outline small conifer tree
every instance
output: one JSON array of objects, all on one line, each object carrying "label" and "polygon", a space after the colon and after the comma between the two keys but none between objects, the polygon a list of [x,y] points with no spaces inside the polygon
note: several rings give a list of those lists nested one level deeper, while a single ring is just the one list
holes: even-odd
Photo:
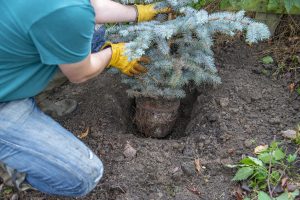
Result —
[{"label": "small conifer tree", "polygon": [[[240,11],[235,13],[229,12],[219,12],[210,14],[204,10],[197,11],[190,6],[195,0],[165,0],[156,4],[156,8],[171,7],[176,15],[176,19],[168,20],[166,16],[159,15],[156,20],[133,25],[134,24],[117,25],[107,30],[107,38],[113,42],[128,42],[126,54],[131,59],[135,59],[143,56],[147,56],[151,58],[151,63],[147,65],[148,73],[132,78],[124,76],[121,80],[130,86],[128,91],[129,96],[138,97],[149,97],[157,99],[162,98],[170,100],[177,99],[185,97],[185,93],[182,87],[192,81],[198,85],[209,83],[216,84],[222,83],[218,75],[214,60],[214,54],[212,50],[213,42],[213,35],[217,32],[228,34],[232,36],[237,32],[244,31],[246,35],[246,42],[250,43],[254,43],[270,38],[270,32],[265,24],[259,23],[245,16],[245,11]],[[121,2],[126,4],[137,3],[152,3],[154,0],[121,0]]]}]

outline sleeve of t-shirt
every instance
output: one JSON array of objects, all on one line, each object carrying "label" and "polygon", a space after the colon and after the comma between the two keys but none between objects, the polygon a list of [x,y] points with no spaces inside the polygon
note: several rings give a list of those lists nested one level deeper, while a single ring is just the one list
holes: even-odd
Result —
[{"label": "sleeve of t-shirt", "polygon": [[75,63],[81,61],[88,56],[91,50],[91,42],[94,30],[95,23],[94,20],[95,14],[93,8],[89,5],[82,6],[74,6],[61,8],[47,15],[36,22],[31,27],[29,33],[39,53],[42,63],[51,65],[60,64]]}]

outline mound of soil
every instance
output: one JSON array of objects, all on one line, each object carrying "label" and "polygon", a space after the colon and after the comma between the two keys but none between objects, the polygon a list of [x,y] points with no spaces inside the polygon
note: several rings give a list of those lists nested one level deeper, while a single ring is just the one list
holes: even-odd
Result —
[{"label": "mound of soil", "polygon": [[[188,200],[200,199],[211,200],[224,200],[235,199],[233,195],[234,183],[230,180],[235,172],[225,167],[224,164],[231,164],[239,160],[245,154],[250,154],[257,145],[270,143],[274,137],[281,140],[280,131],[292,128],[299,122],[300,116],[299,108],[300,103],[296,96],[291,95],[284,80],[272,80],[260,72],[263,67],[259,61],[261,57],[259,53],[269,44],[262,44],[250,47],[239,41],[232,43],[224,41],[215,48],[217,64],[223,83],[215,89],[208,86],[198,87],[192,86],[187,88],[189,94],[181,103],[180,114],[173,132],[168,138],[160,139],[143,138],[137,131],[133,124],[134,100],[127,97],[125,90],[126,86],[121,84],[119,76],[105,73],[87,83],[79,85],[67,84],[54,90],[48,100],[55,101],[68,98],[77,100],[79,104],[77,110],[71,114],[56,119],[77,136],[90,127],[90,134],[82,140],[103,160],[105,168],[105,175],[96,188],[86,197],[76,199],[87,200],[127,199],[134,200],[150,199],[157,200],[161,199]],[[57,199],[72,199],[68,198],[51,197],[37,192],[29,192],[21,194],[21,199],[28,200]],[[127,142],[138,152],[134,158],[122,155]],[[202,166],[200,173],[195,170],[194,161],[198,157]]]}]

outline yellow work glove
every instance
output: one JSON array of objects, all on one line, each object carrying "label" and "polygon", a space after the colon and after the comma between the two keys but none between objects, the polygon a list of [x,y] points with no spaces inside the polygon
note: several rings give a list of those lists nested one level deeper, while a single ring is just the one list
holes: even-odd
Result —
[{"label": "yellow work glove", "polygon": [[153,20],[156,16],[158,14],[166,14],[171,12],[172,11],[171,8],[169,8],[155,9],[155,2],[154,4],[142,5],[135,5],[137,10],[137,22],[141,22]]},{"label": "yellow work glove", "polygon": [[129,76],[138,75],[138,74],[147,72],[147,69],[143,66],[138,63],[140,62],[149,63],[150,61],[151,60],[147,57],[142,57],[139,59],[129,61],[127,56],[125,54],[125,43],[119,43],[115,44],[108,42],[107,42],[102,49],[109,47],[111,47],[112,51],[112,55],[111,60],[108,66],[109,67],[111,66],[116,68],[120,70],[123,74],[125,74]]}]

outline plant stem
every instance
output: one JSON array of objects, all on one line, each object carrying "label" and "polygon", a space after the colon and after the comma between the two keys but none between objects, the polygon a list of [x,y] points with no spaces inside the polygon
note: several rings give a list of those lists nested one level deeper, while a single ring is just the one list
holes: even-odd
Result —
[{"label": "plant stem", "polygon": [[273,155],[272,152],[270,153],[271,155],[269,163],[269,167],[268,174],[267,182],[269,193],[271,198],[273,198],[273,190],[271,190],[270,180],[272,165],[272,159]]}]

